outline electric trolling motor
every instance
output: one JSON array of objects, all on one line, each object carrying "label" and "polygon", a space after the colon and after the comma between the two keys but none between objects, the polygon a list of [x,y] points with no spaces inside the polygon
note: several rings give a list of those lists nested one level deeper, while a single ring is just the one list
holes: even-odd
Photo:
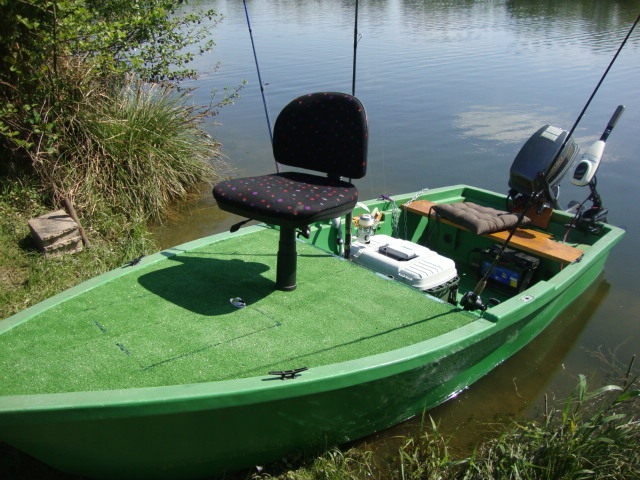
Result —
[{"label": "electric trolling motor", "polygon": [[585,202],[590,200],[592,203],[591,207],[585,210],[579,210],[576,217],[575,224],[577,228],[586,231],[593,233],[598,233],[601,229],[600,222],[606,222],[607,209],[603,207],[601,198],[596,189],[597,181],[595,175],[603,155],[606,141],[625,109],[624,105],[619,105],[609,121],[599,140],[593,143],[585,152],[582,156],[571,178],[571,182],[577,186],[589,186],[591,193]]}]

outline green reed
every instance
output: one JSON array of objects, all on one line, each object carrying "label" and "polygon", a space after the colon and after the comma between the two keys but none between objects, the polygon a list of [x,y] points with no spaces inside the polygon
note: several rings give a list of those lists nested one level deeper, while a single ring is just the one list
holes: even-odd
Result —
[{"label": "green reed", "polygon": [[280,472],[272,475],[265,470],[248,474],[248,478],[257,479],[299,480],[346,479],[477,480],[503,479],[518,480],[587,480],[603,479],[630,480],[640,478],[640,424],[638,420],[640,391],[635,386],[637,378],[624,380],[621,385],[608,385],[589,392],[587,378],[580,374],[577,387],[564,403],[551,406],[545,405],[545,412],[540,418],[524,422],[514,421],[501,436],[478,444],[471,455],[455,455],[449,445],[451,438],[440,433],[433,419],[421,436],[405,438],[396,455],[381,459],[366,450],[354,448],[344,452],[336,448],[315,459],[304,461],[297,469],[287,469],[280,465],[273,467]]},{"label": "green reed", "polygon": [[217,170],[212,167],[221,165],[218,144],[202,128],[205,117],[211,113],[208,108],[190,104],[189,93],[176,91],[174,87],[158,85],[148,85],[131,80],[114,92],[93,93],[82,101],[83,106],[69,122],[57,154],[40,159],[36,166],[45,186],[53,188],[54,201],[69,196],[79,205],[81,210],[90,214],[105,204],[117,212],[124,212],[133,217],[160,219],[175,200],[186,198],[200,183],[215,181]]}]

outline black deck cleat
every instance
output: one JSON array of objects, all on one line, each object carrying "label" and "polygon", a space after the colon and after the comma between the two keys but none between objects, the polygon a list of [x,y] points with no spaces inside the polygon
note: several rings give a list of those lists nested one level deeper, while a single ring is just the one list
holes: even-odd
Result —
[{"label": "black deck cleat", "polygon": [[145,255],[142,255],[125,263],[124,266],[134,266],[139,264],[141,260]]},{"label": "black deck cleat", "polygon": [[298,374],[304,371],[308,370],[308,367],[302,367],[300,368],[291,370],[281,371],[274,371],[268,372],[269,375],[280,376],[281,381],[282,380],[291,379],[297,378]]}]

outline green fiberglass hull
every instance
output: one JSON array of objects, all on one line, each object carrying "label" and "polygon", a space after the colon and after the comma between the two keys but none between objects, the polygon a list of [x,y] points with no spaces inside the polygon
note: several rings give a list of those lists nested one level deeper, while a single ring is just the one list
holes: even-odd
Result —
[{"label": "green fiberglass hull", "polygon": [[[276,460],[295,450],[311,451],[357,439],[403,421],[456,395],[532,340],[600,274],[610,250],[624,232],[606,224],[599,235],[573,232],[566,241],[585,253],[567,266],[542,257],[532,285],[515,295],[496,294],[503,301],[485,311],[466,311],[338,257],[335,229],[327,222],[312,226],[310,240],[298,244],[298,288],[292,292],[274,291],[277,232],[263,226],[248,227],[234,234],[213,235],[142,259],[141,263],[109,272],[0,322],[0,439],[61,470],[96,478],[202,478]],[[422,243],[455,260],[460,276],[460,292],[472,287],[478,278],[465,261],[470,252],[493,242],[446,224],[435,227],[428,218],[396,208],[414,197],[409,193],[388,201],[365,202],[383,213],[378,232]],[[505,197],[484,190],[458,186],[428,191],[419,198],[442,204],[466,200],[489,206],[502,206]],[[561,238],[567,214],[554,212],[548,231]],[[289,379],[268,372],[308,368]],[[247,305],[239,309],[230,300],[240,296]]]}]

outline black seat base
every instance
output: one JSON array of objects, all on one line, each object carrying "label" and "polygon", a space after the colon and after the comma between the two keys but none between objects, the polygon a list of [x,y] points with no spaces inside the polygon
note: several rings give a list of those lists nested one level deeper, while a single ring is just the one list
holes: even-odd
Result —
[{"label": "black seat base", "polygon": [[296,289],[296,229],[304,227],[312,223],[337,217],[352,211],[357,202],[358,194],[356,187],[350,183],[337,179],[297,172],[286,172],[275,174],[227,180],[219,183],[213,188],[213,195],[222,209],[241,216],[279,226],[280,230],[276,286],[277,290],[290,291]]},{"label": "black seat base", "polygon": [[281,227],[280,231],[279,248],[277,256],[276,289],[283,291],[292,291],[296,289],[297,263],[296,238],[296,229],[289,227]]}]

